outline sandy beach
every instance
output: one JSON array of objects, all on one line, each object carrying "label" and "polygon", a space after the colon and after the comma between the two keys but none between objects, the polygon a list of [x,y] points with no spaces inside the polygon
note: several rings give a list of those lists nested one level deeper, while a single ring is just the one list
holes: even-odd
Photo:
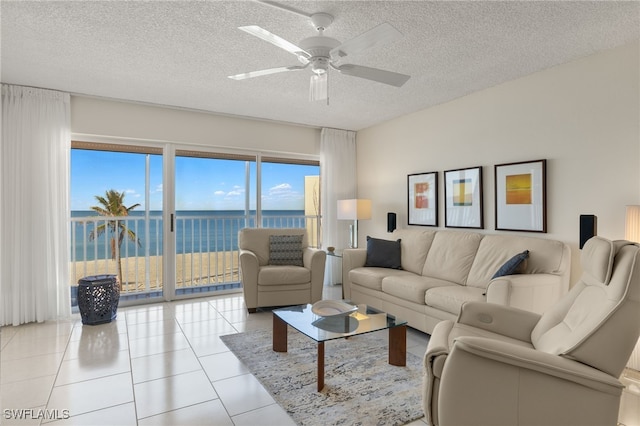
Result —
[{"label": "sandy beach", "polygon": [[[215,284],[239,282],[239,264],[237,251],[180,254],[176,255],[176,288]],[[149,284],[147,288],[145,277],[147,273],[145,262],[145,257],[134,257],[122,258],[123,291],[149,291],[162,289],[163,278],[162,271],[162,262],[163,256],[149,256]],[[70,263],[70,269],[71,285],[76,285],[79,279],[88,276],[106,274],[116,274],[116,260],[93,260],[91,261],[79,261]]]}]

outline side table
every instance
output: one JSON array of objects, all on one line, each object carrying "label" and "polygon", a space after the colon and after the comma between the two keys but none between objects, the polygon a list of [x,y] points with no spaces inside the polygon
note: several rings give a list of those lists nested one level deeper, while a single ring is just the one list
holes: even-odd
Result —
[{"label": "side table", "polygon": [[[343,254],[342,250],[338,250],[330,251],[327,250],[326,253],[328,258],[334,258],[336,262],[340,262],[340,276],[342,279],[342,262]],[[343,283],[341,282],[337,282],[339,283],[335,283],[335,285],[341,285],[342,287]],[[342,290],[342,298],[344,298],[344,287]]]},{"label": "side table", "polygon": [[80,312],[83,325],[96,325],[110,322],[116,318],[119,299],[120,294],[118,280],[116,275],[98,275],[81,278],[78,282],[78,305]]}]

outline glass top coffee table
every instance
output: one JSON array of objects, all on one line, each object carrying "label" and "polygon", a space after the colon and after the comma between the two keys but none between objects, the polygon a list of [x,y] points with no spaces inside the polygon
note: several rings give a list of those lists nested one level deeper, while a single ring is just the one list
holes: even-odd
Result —
[{"label": "glass top coffee table", "polygon": [[[307,304],[273,310],[273,350],[277,352],[287,352],[287,325],[317,342],[318,351],[317,358],[317,390],[321,391],[324,386],[324,342],[339,339],[387,329],[389,334],[388,363],[395,366],[406,366],[406,321],[398,319],[388,314],[369,307],[359,306],[359,310],[349,315],[333,317],[323,317],[312,313],[312,304]],[[346,303],[350,303],[347,299]]]}]

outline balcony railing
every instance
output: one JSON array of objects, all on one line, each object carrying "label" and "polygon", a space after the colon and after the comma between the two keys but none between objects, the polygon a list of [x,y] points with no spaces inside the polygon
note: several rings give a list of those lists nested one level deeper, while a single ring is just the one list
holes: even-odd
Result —
[{"label": "balcony railing", "polygon": [[[104,274],[121,275],[122,295],[140,296],[152,294],[161,294],[165,280],[163,276],[163,218],[158,212],[145,217],[143,214],[117,217],[93,216],[71,218],[71,246],[70,285],[74,285],[85,276]],[[256,226],[256,215],[225,215],[203,212],[178,212],[174,223],[176,238],[176,269],[175,286],[177,294],[207,291],[240,287],[238,238],[238,231],[243,228]],[[261,219],[261,227],[280,228],[291,227],[307,229],[311,246],[319,247],[320,237],[319,217],[294,214],[288,215],[265,215]],[[121,245],[115,242],[123,232]]]}]

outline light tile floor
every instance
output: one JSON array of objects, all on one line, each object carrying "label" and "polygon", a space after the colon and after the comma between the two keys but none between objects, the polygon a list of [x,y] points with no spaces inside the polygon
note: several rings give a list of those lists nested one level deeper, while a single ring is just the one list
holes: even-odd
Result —
[{"label": "light tile floor", "polygon": [[[78,314],[67,320],[0,328],[0,424],[115,425],[294,425],[293,421],[219,339],[221,335],[272,326],[271,312],[266,311],[248,315],[241,293],[121,308],[115,321],[97,326],[83,326]],[[426,348],[427,336],[412,329],[408,336],[408,349],[421,357]],[[341,287],[325,287],[324,299],[340,299]],[[15,419],[19,412],[10,410],[22,410],[23,420]],[[420,419],[415,425],[426,425]]]},{"label": "light tile floor", "polygon": [[[221,335],[271,326],[271,312],[260,312],[248,315],[240,293],[219,296],[121,308],[115,321],[97,326],[83,326],[78,315],[69,320],[0,328],[0,425],[34,425],[48,423],[64,425],[294,425],[293,421],[219,339]],[[630,377],[621,406],[620,422],[628,426],[640,424],[640,381]],[[419,356],[425,353],[428,335],[409,329],[407,350]],[[325,287],[323,298],[339,299],[341,287]],[[413,426],[426,426],[423,419],[412,422]],[[15,419],[19,412],[11,410],[22,410],[23,420]]]}]

